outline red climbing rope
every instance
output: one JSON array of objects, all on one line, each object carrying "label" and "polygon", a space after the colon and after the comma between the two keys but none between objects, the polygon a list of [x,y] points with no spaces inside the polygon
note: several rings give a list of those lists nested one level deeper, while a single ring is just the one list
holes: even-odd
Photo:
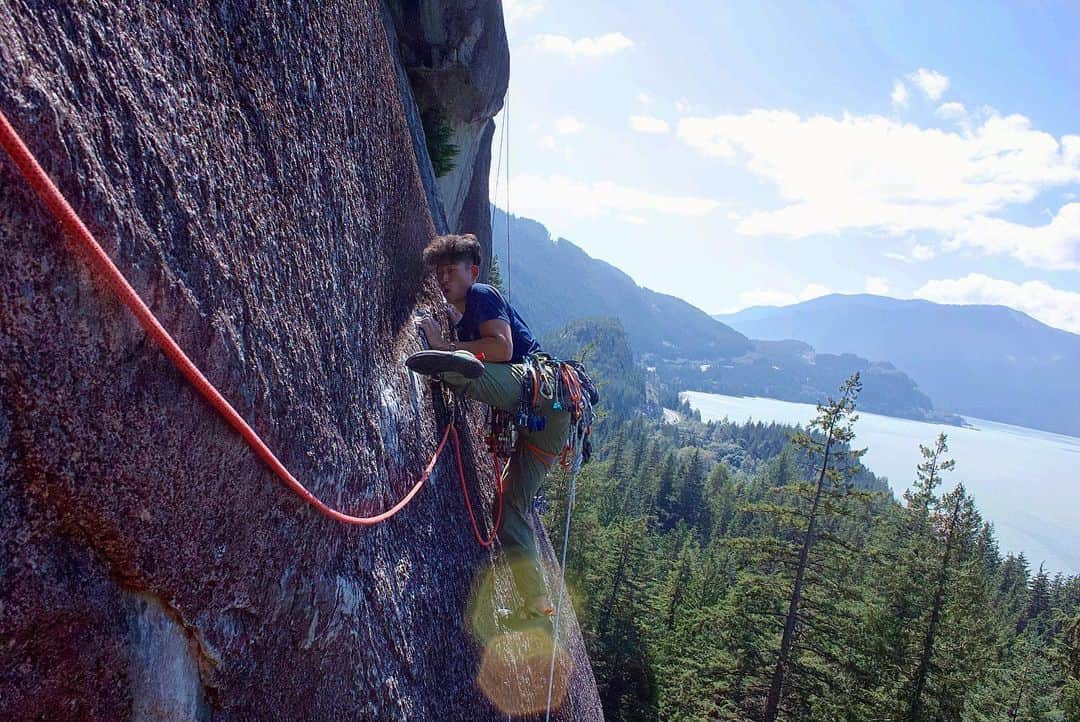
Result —
[{"label": "red climbing rope", "polygon": [[476,541],[483,547],[489,547],[494,541],[498,533],[501,522],[503,507],[503,475],[500,468],[498,454],[492,454],[493,466],[493,473],[496,485],[496,498],[495,503],[496,511],[491,534],[485,539],[481,533],[473,510],[470,497],[467,488],[460,450],[460,446],[456,429],[453,431],[460,483],[466,507]]},{"label": "red climbing rope", "polygon": [[559,458],[559,454],[549,452],[530,442],[522,442],[525,449],[531,453],[538,461],[546,467],[551,467]]},{"label": "red climbing rope", "polygon": [[392,517],[409,503],[429,477],[449,437],[453,435],[459,470],[464,485],[464,475],[457,432],[453,424],[448,425],[432,458],[420,479],[398,503],[380,514],[364,517],[349,515],[329,507],[310,492],[292,475],[231,405],[204,376],[162,326],[110,259],[34,157],[4,114],[0,110],[0,142],[26,180],[77,246],[88,253],[91,265],[103,276],[120,299],[131,311],[146,331],[178,369],[245,440],[257,454],[291,490],[327,517],[347,524],[372,525]]}]

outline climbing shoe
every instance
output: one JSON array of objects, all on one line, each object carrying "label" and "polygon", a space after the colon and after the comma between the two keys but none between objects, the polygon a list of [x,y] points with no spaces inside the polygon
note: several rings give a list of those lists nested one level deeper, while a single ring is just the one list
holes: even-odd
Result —
[{"label": "climbing shoe", "polygon": [[554,608],[544,609],[537,609],[530,606],[526,606],[513,609],[502,607],[495,609],[496,617],[504,627],[513,631],[524,631],[530,629],[545,629],[549,631],[554,621]]},{"label": "climbing shoe", "polygon": [[535,598],[523,606],[514,608],[500,607],[496,608],[495,612],[498,617],[505,619],[511,619],[515,618],[523,620],[527,619],[544,618],[550,618],[554,616],[556,611],[554,607],[546,596],[543,596]]},{"label": "climbing shoe", "polygon": [[452,352],[435,350],[425,350],[414,353],[406,359],[405,364],[408,368],[417,373],[430,376],[434,376],[448,372],[455,372],[469,379],[474,379],[481,376],[485,365],[469,352],[461,350]]},{"label": "climbing shoe", "polygon": [[542,595],[535,598],[527,605],[531,613],[550,617],[554,615],[556,610],[546,595]]}]

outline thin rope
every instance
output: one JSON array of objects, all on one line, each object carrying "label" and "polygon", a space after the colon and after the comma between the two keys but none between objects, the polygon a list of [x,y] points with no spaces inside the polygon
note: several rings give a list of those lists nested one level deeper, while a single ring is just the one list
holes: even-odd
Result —
[{"label": "thin rope", "polygon": [[554,672],[559,636],[559,625],[565,588],[565,574],[571,516],[576,494],[576,482],[582,466],[583,456],[579,448],[574,462],[570,480],[570,490],[564,532],[564,536],[560,569],[560,583],[556,604],[555,619],[553,627],[552,652],[549,673],[545,722],[550,722]]},{"label": "thin rope", "polygon": [[495,182],[494,191],[491,195],[490,224],[491,228],[494,229],[494,222],[499,195],[499,188],[500,184],[503,152],[503,148],[505,140],[505,114],[504,119],[499,125],[499,134],[497,162],[495,172]]},{"label": "thin rope", "polygon": [[511,283],[512,271],[510,233],[511,212],[510,207],[510,123],[510,93],[508,88],[506,99],[504,124],[506,133],[506,205],[505,209],[506,221],[506,244],[507,250],[506,287],[507,303],[511,303]]}]

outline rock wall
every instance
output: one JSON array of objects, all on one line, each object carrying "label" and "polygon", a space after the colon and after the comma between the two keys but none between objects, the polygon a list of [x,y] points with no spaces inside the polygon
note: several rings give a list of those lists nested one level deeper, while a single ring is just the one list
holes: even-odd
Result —
[{"label": "rock wall", "polygon": [[[322,517],[283,487],[177,372],[68,244],[6,157],[0,157],[0,681],[0,720],[502,720],[508,717],[492,699],[513,707],[547,684],[526,637],[504,633],[487,610],[512,595],[506,574],[473,540],[450,462],[441,463],[430,485],[396,518],[375,528],[347,527]],[[0,1],[0,106],[129,280],[196,363],[301,480],[331,504],[355,513],[377,512],[398,498],[426,465],[439,434],[428,390],[400,366],[417,344],[412,314],[440,306],[439,294],[416,260],[434,229],[380,5],[373,0],[346,5],[251,2],[128,4]],[[562,642],[570,663],[569,694],[556,719],[600,719],[595,683],[572,615]],[[490,480],[469,474],[470,489],[490,507]],[[466,468],[486,468],[466,435]]]},{"label": "rock wall", "polygon": [[458,149],[453,170],[436,180],[449,231],[475,233],[486,250],[482,272],[485,278],[491,257],[491,226],[488,191],[494,123],[492,119],[502,107],[509,81],[509,55],[501,2],[489,0],[387,0],[399,44],[399,51],[420,115],[432,113],[444,120],[452,129],[452,142]]}]

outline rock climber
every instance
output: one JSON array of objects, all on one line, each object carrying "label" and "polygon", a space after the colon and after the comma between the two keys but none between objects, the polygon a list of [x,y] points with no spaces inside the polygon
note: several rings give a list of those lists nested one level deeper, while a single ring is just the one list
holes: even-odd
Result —
[{"label": "rock climber", "polygon": [[[445,338],[441,324],[428,317],[420,323],[431,350],[416,352],[405,361],[414,372],[438,377],[457,393],[510,413],[521,412],[524,385],[531,380],[555,387],[560,365],[544,361],[539,344],[522,318],[493,286],[477,282],[482,260],[480,244],[473,234],[436,236],[423,250],[423,261],[433,272],[447,303],[447,310],[456,332],[456,340]],[[549,617],[555,612],[545,589],[535,535],[528,520],[534,495],[565,446],[572,416],[557,403],[558,395],[534,394],[537,402],[534,411],[545,419],[537,423],[527,421],[523,427],[519,415],[516,441],[503,477],[504,491],[502,521],[497,534],[513,573],[515,584],[526,606],[518,612],[527,617]]]}]

